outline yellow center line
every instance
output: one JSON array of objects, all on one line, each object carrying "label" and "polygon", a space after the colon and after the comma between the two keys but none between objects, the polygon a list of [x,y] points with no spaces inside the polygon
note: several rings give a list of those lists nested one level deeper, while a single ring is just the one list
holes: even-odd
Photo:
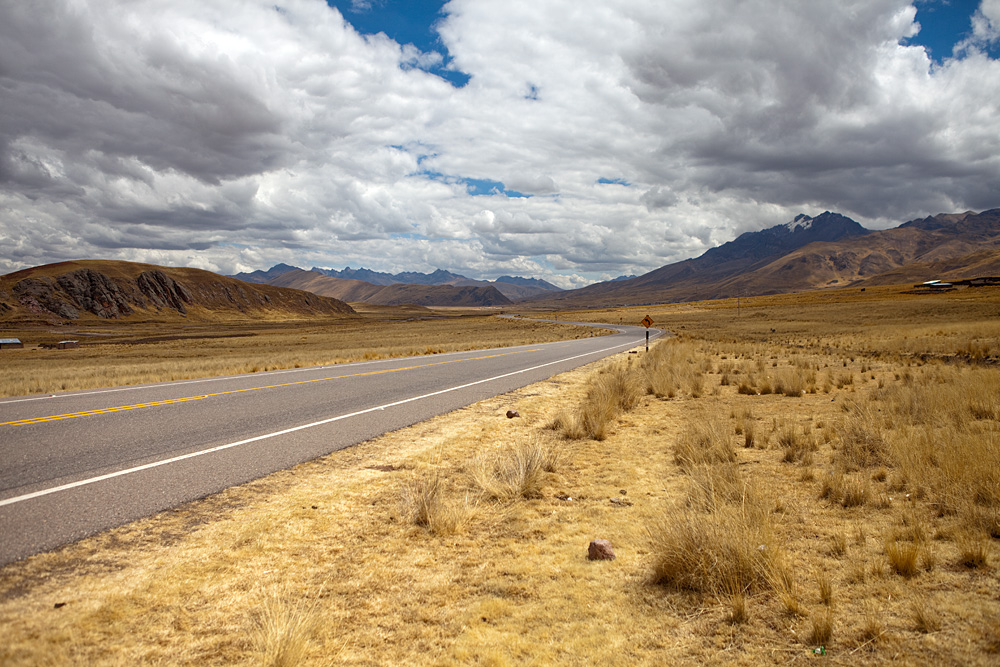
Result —
[{"label": "yellow center line", "polygon": [[16,426],[33,424],[145,408],[205,399],[213,397],[266,389],[271,389],[355,377],[368,376],[412,370],[468,361],[482,360],[542,350],[540,348],[526,350],[507,352],[464,359],[457,359],[390,369],[386,369],[306,380],[232,390],[130,405],[95,409],[79,412],[17,420],[6,422],[0,422],[0,426]]}]

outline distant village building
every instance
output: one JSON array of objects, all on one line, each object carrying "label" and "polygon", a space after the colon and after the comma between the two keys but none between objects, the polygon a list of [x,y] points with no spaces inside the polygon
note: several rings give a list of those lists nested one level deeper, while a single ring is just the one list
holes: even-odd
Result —
[{"label": "distant village building", "polygon": [[61,341],[56,345],[57,349],[72,349],[79,348],[79,341],[75,340],[64,340],[66,341]]},{"label": "distant village building", "polygon": [[16,338],[0,338],[0,349],[22,349],[24,346],[22,342]]}]

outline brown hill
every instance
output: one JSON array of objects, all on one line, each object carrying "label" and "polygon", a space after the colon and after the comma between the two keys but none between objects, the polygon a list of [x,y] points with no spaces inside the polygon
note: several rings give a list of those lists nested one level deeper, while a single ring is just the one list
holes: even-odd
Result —
[{"label": "brown hill", "polygon": [[994,273],[996,253],[1000,250],[1000,209],[980,213],[946,214],[906,223],[896,228],[872,233],[862,238],[830,243],[814,243],[786,255],[734,282],[746,293],[762,294],[794,290],[862,284],[897,284],[939,278],[955,280]]},{"label": "brown hill", "polygon": [[[567,307],[663,303],[782,293],[848,285],[916,282],[934,278],[954,280],[982,275],[996,275],[994,250],[1000,249],[1000,208],[978,213],[945,214],[907,222],[897,228],[873,232],[852,227],[858,223],[829,212],[815,218],[800,216],[786,225],[744,235],[697,258],[675,263],[630,280],[598,284],[533,300],[532,304]],[[825,238],[802,236],[795,224],[810,223],[810,232],[820,231]]]},{"label": "brown hill", "polygon": [[987,276],[1000,276],[1000,247],[995,247],[960,257],[936,261],[911,263],[873,277],[858,283],[863,286],[920,283],[931,280],[941,280],[947,282],[953,282]]},{"label": "brown hill", "polygon": [[309,291],[319,295],[330,296],[345,301],[384,305],[459,306],[471,307],[500,306],[510,305],[512,301],[491,285],[442,285],[396,284],[385,286],[352,279],[335,278],[310,271],[296,269],[283,273],[270,281],[272,285],[287,287]]},{"label": "brown hill", "polygon": [[22,270],[0,277],[0,321],[58,321],[95,319],[121,319],[135,316],[150,319],[185,317],[204,319],[247,316],[266,319],[294,317],[343,316],[355,313],[346,303],[307,292],[264,285],[254,285],[199,269],[169,267],[118,261],[85,260],[58,263]]}]

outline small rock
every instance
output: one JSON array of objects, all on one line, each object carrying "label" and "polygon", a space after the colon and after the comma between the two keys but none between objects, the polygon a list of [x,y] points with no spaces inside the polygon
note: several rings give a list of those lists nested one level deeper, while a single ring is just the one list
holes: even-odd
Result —
[{"label": "small rock", "polygon": [[621,498],[614,497],[610,499],[611,504],[622,507],[627,507],[633,505],[632,501],[628,500],[629,499]]},{"label": "small rock", "polygon": [[509,420],[510,419],[517,417],[521,417],[518,411],[513,410],[509,410],[506,412],[506,416]]},{"label": "small rock", "polygon": [[55,609],[59,609],[63,607],[68,603],[65,602],[57,602],[53,605]]},{"label": "small rock", "polygon": [[596,539],[590,543],[588,551],[588,560],[613,560],[616,558],[610,541],[606,539]]},{"label": "small rock", "polygon": [[620,489],[620,494],[623,495],[627,495],[627,490],[625,489]]}]

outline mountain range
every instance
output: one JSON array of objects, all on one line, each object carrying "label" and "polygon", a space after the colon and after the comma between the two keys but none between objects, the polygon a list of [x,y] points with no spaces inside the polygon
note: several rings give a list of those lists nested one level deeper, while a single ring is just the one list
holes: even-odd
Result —
[{"label": "mountain range", "polygon": [[332,277],[312,271],[293,269],[280,274],[268,282],[272,285],[292,288],[355,303],[361,302],[376,305],[405,305],[475,307],[511,306],[513,302],[492,284],[458,284],[440,284],[436,285],[418,284],[401,284],[381,285],[359,280]]},{"label": "mountain range", "polygon": [[802,214],[786,224],[744,234],[693,259],[673,263],[632,279],[599,283],[579,289],[528,299],[526,304],[553,307],[579,307],[652,304],[782,293],[832,287],[920,282],[932,279],[957,280],[986,275],[1000,275],[1000,208],[977,213],[943,214],[907,222],[893,229],[873,231],[844,216],[827,211],[813,218]]},{"label": "mountain range", "polygon": [[[424,302],[418,305],[504,305],[516,301],[554,291],[562,291],[559,287],[540,279],[509,276],[502,276],[493,281],[480,281],[439,269],[432,273],[404,272],[393,274],[363,268],[355,269],[348,267],[343,270],[313,267],[308,273],[343,280],[358,281],[377,286],[438,286],[461,287],[492,287],[505,298],[499,300],[490,289],[481,291],[396,289],[382,292],[377,297],[374,292],[367,292],[353,283],[338,287],[336,282],[321,281],[313,286],[321,285],[332,296],[364,294],[366,298],[349,298],[345,299],[383,305],[415,302],[397,301],[405,295],[420,295]],[[279,263],[266,271],[236,274],[232,277],[249,282],[276,284],[279,276],[295,271],[305,271],[301,268]],[[451,303],[459,294],[466,294],[465,303]],[[296,274],[301,281],[307,279]],[[287,284],[287,278],[281,282]]]},{"label": "mountain range", "polygon": [[503,277],[491,282],[475,281],[440,269],[430,274],[407,272],[394,275],[363,269],[314,269],[306,271],[283,264],[250,274],[238,274],[238,278],[305,290],[347,301],[389,305],[408,303],[429,306],[503,306],[515,302],[528,306],[551,307],[590,307],[664,303],[780,293],[854,285],[918,282],[931,279],[950,280],[1000,274],[1000,208],[977,213],[942,214],[906,222],[893,229],[872,231],[843,215],[828,211],[813,217],[801,213],[788,223],[746,233],[697,257],[666,265],[644,275],[623,277],[573,290],[563,290],[537,279]]}]

